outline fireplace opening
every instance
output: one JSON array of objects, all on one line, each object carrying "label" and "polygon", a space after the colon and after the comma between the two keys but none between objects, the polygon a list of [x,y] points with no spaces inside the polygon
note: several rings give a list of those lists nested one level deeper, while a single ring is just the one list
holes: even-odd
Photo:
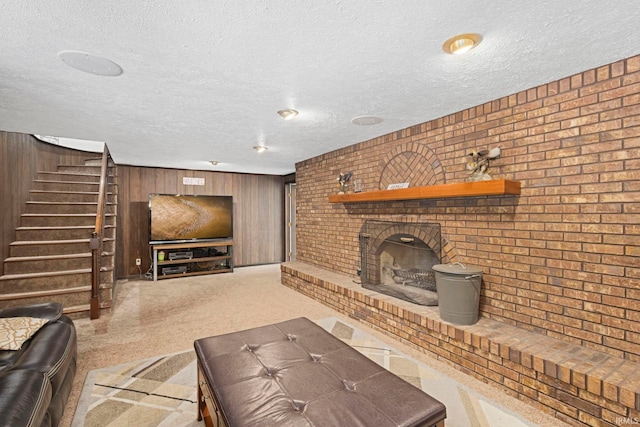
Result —
[{"label": "fireplace opening", "polygon": [[438,301],[435,283],[435,277],[432,267],[441,262],[441,236],[439,224],[366,220],[359,233],[362,287],[420,305],[437,305]]}]

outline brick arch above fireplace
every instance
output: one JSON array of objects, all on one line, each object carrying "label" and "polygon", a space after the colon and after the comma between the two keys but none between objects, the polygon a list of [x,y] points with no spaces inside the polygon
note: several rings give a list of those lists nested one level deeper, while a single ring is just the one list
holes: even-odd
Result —
[{"label": "brick arch above fireplace", "polygon": [[366,220],[361,229],[360,238],[365,234],[369,234],[366,238],[369,240],[368,247],[374,251],[371,255],[375,256],[385,240],[397,235],[410,235],[415,237],[423,242],[429,247],[435,250],[440,258],[442,264],[454,263],[459,261],[455,248],[439,230],[439,224],[432,224],[438,227],[437,231],[433,228],[428,227],[426,223],[414,222],[406,220],[394,220],[372,220],[371,223],[383,224],[376,233],[370,234],[366,223],[370,222]]},{"label": "brick arch above fireplace", "polygon": [[404,145],[393,149],[382,159],[382,170],[379,182],[379,189],[386,189],[389,184],[409,182],[411,187],[427,186],[445,182],[444,170],[440,161],[435,153],[425,145],[413,144],[408,147]]},{"label": "brick arch above fireplace", "polygon": [[[395,235],[410,235],[422,241],[429,247],[436,252],[439,258],[441,257],[441,241],[440,228],[439,224],[432,224],[396,221],[370,221],[376,224],[383,224],[379,228],[377,233],[369,236],[370,241],[369,246],[375,254],[384,241]],[[365,233],[365,230],[368,223],[364,224],[361,234]]]}]

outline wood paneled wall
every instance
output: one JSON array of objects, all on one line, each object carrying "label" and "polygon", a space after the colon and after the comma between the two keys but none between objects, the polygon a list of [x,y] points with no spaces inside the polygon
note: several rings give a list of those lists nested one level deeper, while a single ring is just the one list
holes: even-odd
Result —
[{"label": "wood paneled wall", "polygon": [[[146,272],[151,264],[150,248],[148,244],[149,224],[148,197],[151,193],[197,195],[232,195],[234,200],[234,266],[244,266],[280,262],[284,261],[284,178],[280,176],[244,174],[128,166],[118,166],[118,231],[116,273],[118,278],[138,275],[139,271],[135,263],[136,258],[142,258],[142,273]],[[183,177],[205,178],[205,186],[183,185]]]},{"label": "wood paneled wall", "polygon": [[37,177],[37,171],[56,171],[59,164],[72,165],[84,164],[85,159],[100,157],[99,154],[77,151],[43,142],[30,135],[0,131],[0,275],[3,274],[3,260],[9,256],[9,244],[15,240],[15,228],[19,226],[20,216],[25,211],[25,203],[28,199],[33,180]]}]

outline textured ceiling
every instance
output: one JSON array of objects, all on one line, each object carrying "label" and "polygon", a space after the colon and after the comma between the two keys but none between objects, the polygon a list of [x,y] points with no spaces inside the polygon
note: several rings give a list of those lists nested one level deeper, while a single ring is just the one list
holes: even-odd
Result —
[{"label": "textured ceiling", "polygon": [[[0,15],[0,130],[107,142],[115,161],[120,164],[272,174],[292,173],[297,162],[340,148],[640,53],[640,3],[636,0],[476,1],[406,0],[306,0],[290,1],[224,0],[88,1],[3,0]],[[122,76],[102,77],[72,69],[56,56],[63,50],[78,50],[113,60],[124,69]],[[466,32],[480,33],[484,39],[480,46],[463,56],[446,55],[440,47],[447,38]],[[373,126],[355,126],[350,120],[361,115],[376,115],[385,120]],[[292,121],[282,120],[275,111],[286,108],[299,109],[300,115]],[[265,144],[269,150],[259,155],[252,147]],[[215,167],[208,163],[211,159],[221,162]]]}]

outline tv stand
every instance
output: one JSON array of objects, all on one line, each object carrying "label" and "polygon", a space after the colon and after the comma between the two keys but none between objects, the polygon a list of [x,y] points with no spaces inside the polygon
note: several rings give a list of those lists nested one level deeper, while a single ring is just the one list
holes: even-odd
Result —
[{"label": "tv stand", "polygon": [[[223,241],[176,243],[150,244],[153,251],[153,280],[165,279],[178,277],[233,272],[233,240],[227,240]],[[164,252],[164,260],[159,260],[159,252]],[[175,258],[170,260],[170,254],[176,254]]]}]

